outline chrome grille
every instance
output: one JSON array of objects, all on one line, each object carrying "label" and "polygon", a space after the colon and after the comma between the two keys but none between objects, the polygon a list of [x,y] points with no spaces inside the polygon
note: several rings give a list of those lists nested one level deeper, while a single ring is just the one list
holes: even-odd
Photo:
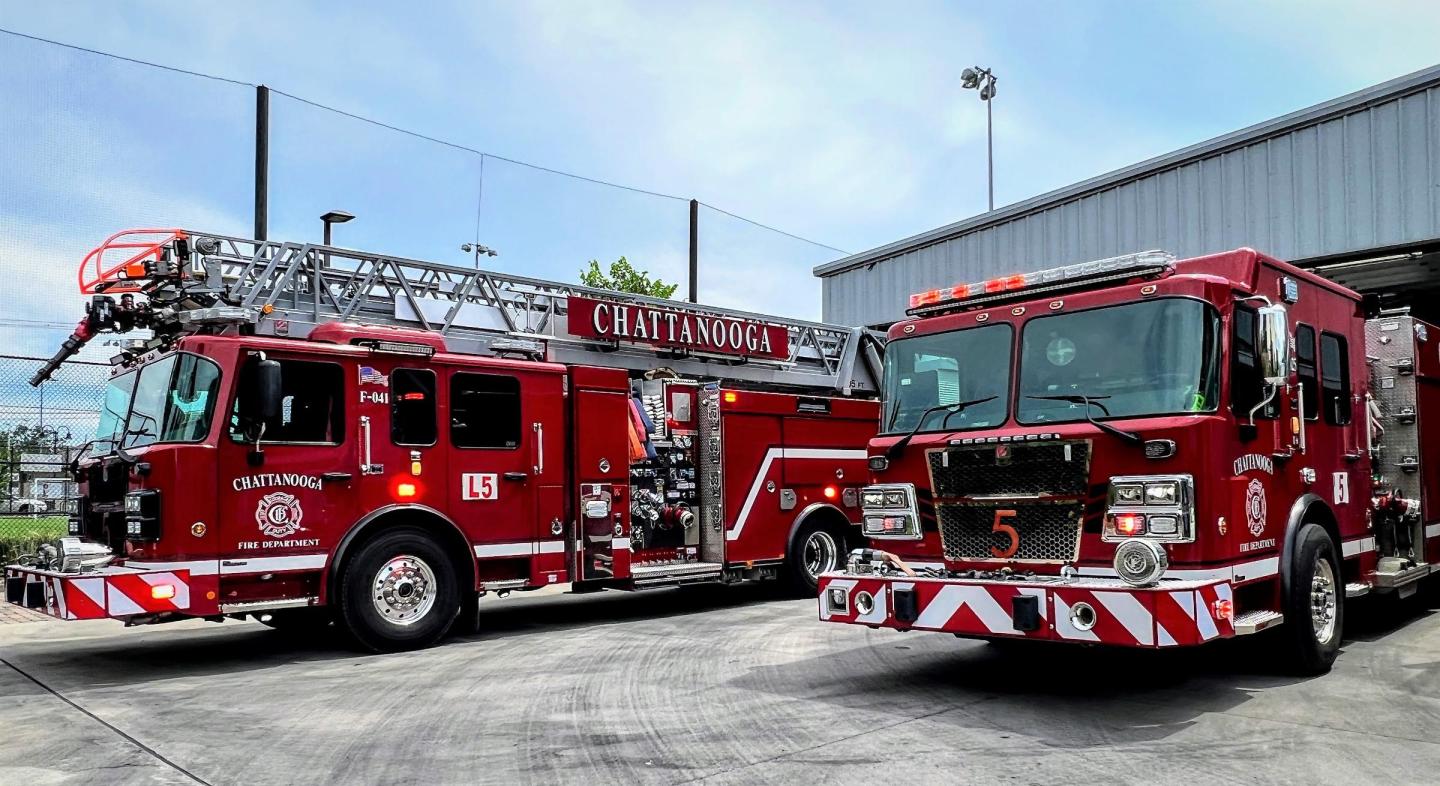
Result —
[{"label": "chrome grille", "polygon": [[[1080,500],[1056,502],[1019,501],[998,503],[942,503],[935,505],[946,559],[954,561],[972,561],[989,560],[1063,562],[1076,560],[1084,504]],[[1001,523],[1013,527],[1018,535],[1018,547],[1011,557],[998,557],[1011,546],[1011,539],[1005,532],[996,530],[996,513],[1000,510],[1014,511],[1015,515],[1002,518]]]},{"label": "chrome grille", "polygon": [[928,458],[934,495],[939,498],[1048,495],[1053,496],[1081,496],[1088,490],[1089,456],[1089,441],[1070,441],[1022,442],[954,446],[928,452]]}]

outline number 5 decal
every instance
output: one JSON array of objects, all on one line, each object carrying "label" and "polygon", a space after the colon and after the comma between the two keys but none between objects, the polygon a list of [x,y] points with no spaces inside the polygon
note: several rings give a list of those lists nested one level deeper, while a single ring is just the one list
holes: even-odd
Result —
[{"label": "number 5 decal", "polygon": [[1017,515],[1016,510],[1003,509],[996,510],[992,527],[992,532],[1004,533],[1009,539],[1009,546],[1003,550],[995,546],[991,546],[991,553],[997,558],[1006,559],[1011,557],[1017,552],[1019,544],[1019,538],[1017,530],[1009,524],[1001,523],[1004,518],[1014,519]]}]

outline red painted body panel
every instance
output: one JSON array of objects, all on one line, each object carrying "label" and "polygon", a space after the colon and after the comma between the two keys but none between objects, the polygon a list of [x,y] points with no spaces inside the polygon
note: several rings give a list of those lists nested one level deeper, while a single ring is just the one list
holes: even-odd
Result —
[{"label": "red painted body panel", "polygon": [[[1236,597],[1235,614],[1278,607],[1282,556],[1292,507],[1314,500],[1331,514],[1344,557],[1346,581],[1361,581],[1375,568],[1375,546],[1369,532],[1370,470],[1364,402],[1368,386],[1363,313],[1359,296],[1327,280],[1248,249],[1177,262],[1172,272],[1155,279],[1103,284],[1051,296],[1018,294],[1012,299],[911,319],[891,327],[890,340],[1005,322],[1016,325],[1014,368],[1018,362],[1021,327],[1032,318],[1148,299],[1173,297],[1197,299],[1213,304],[1222,319],[1223,350],[1220,401],[1213,413],[1109,420],[1113,426],[1140,433],[1145,439],[1171,439],[1178,445],[1173,457],[1156,459],[1083,421],[1025,427],[1014,420],[1016,388],[1012,383],[1008,418],[996,428],[915,436],[903,456],[873,478],[878,482],[916,484],[925,533],[922,540],[876,539],[872,544],[914,564],[959,570],[1010,567],[1053,575],[1068,561],[1017,563],[1010,559],[946,561],[934,513],[926,451],[966,438],[985,444],[1046,433],[1047,439],[1086,440],[1091,445],[1088,478],[1090,492],[1075,565],[1083,576],[1113,576],[1115,545],[1100,538],[1109,477],[1121,475],[1190,474],[1195,478],[1195,542],[1166,544],[1172,575],[1222,571],[1227,587],[1251,587]],[[1258,437],[1245,441],[1237,424],[1245,419],[1231,413],[1230,338],[1236,300],[1260,294],[1281,303],[1283,278],[1294,282],[1300,297],[1286,304],[1291,330],[1300,322],[1347,338],[1352,416],[1350,425],[1330,426],[1322,419],[1304,421],[1303,436],[1291,423],[1299,414],[1298,385],[1292,368],[1290,385],[1279,397],[1279,418],[1258,420]],[[1260,488],[1264,515],[1249,521],[1246,498]],[[881,435],[870,443],[870,454],[883,453],[900,435]],[[1024,520],[1016,524],[1024,538]]]},{"label": "red painted body panel", "polygon": [[[178,572],[190,590],[186,607],[162,610],[173,616],[243,613],[247,604],[329,599],[333,570],[359,528],[408,520],[459,534],[470,549],[453,557],[474,572],[476,589],[529,588],[577,580],[622,586],[631,577],[630,518],[630,375],[622,369],[557,364],[448,353],[441,338],[421,331],[334,324],[317,327],[308,339],[226,335],[182,338],[173,350],[205,355],[221,369],[221,391],[207,437],[198,444],[156,444],[131,451],[146,466],[143,472],[110,456],[87,461],[87,477],[116,476],[119,483],[82,483],[81,494],[101,505],[117,506],[127,491],[156,488],[161,494],[161,537],[153,542],[118,540],[125,557],[114,570]],[[724,567],[783,560],[790,532],[807,506],[821,500],[841,507],[839,487],[857,487],[865,480],[864,446],[876,427],[878,403],[743,390],[733,392],[721,403],[725,511],[731,524],[752,489],[763,489],[725,553]],[[272,359],[334,364],[340,369],[343,434],[326,444],[263,442],[263,460],[252,464],[250,448],[227,433],[241,364],[256,351]],[[513,377],[521,390],[518,444],[505,448],[461,448],[450,440],[451,383],[462,373]],[[390,428],[395,374],[402,369],[433,373],[438,439],[429,445],[397,444]],[[596,522],[581,517],[584,485],[601,484],[612,497],[612,519]],[[368,338],[423,345],[436,351],[431,357],[376,352],[351,342]],[[676,431],[695,430],[700,408],[694,382],[672,386],[689,407],[691,422],[669,422]],[[792,490],[799,505],[781,509],[779,488]],[[104,519],[107,534],[117,522],[93,512],[86,526]],[[135,612],[91,611],[100,616],[135,616]],[[772,459],[758,487],[756,477],[767,455]],[[74,588],[56,578],[61,597]],[[786,486],[763,492],[765,479]],[[837,487],[833,501],[825,496],[826,485]]]}]

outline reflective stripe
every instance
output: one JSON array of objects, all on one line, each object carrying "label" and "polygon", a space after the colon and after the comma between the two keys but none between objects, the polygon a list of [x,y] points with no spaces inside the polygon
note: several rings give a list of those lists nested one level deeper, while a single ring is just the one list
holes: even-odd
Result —
[{"label": "reflective stripe", "polygon": [[529,556],[535,553],[535,541],[478,545],[474,546],[475,556],[480,557]]},{"label": "reflective stripe", "polygon": [[319,569],[327,566],[328,554],[319,554],[267,557],[239,560],[224,560],[220,566],[219,571],[221,575],[230,575],[282,571]]},{"label": "reflective stripe", "polygon": [[749,517],[755,502],[763,486],[775,458],[788,459],[817,459],[862,460],[867,459],[867,451],[862,449],[778,448],[773,447],[766,451],[758,472],[735,520],[734,526],[726,532],[726,539],[732,541],[738,539]]}]

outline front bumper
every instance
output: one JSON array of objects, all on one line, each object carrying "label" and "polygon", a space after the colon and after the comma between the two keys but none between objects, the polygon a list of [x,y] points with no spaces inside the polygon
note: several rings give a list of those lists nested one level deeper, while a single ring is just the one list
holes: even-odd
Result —
[{"label": "front bumper", "polygon": [[[819,578],[819,617],[823,621],[910,630],[936,631],[981,638],[1022,638],[1150,648],[1188,646],[1234,636],[1232,586],[1228,580],[1162,581],[1155,587],[1134,587],[1116,579],[1082,577],[1068,578],[1040,576],[1017,580],[934,578],[834,572]],[[835,602],[843,592],[845,603]],[[864,613],[856,606],[871,607]],[[860,594],[869,594],[869,604]]]},{"label": "front bumper", "polygon": [[188,613],[191,608],[191,579],[189,570],[145,570],[120,566],[109,566],[85,573],[67,573],[13,565],[5,567],[7,602],[37,610],[58,619],[81,620],[112,618],[125,619],[139,616],[166,613]]}]

